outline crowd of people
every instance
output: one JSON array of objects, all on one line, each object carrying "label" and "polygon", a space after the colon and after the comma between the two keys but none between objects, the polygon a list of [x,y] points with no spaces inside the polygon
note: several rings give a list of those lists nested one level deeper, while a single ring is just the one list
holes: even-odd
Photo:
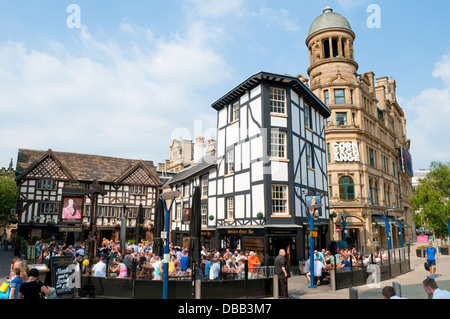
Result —
[{"label": "crowd of people", "polygon": [[[139,243],[127,242],[122,249],[118,241],[103,238],[97,249],[95,258],[88,264],[84,264],[85,256],[85,247],[81,242],[70,246],[63,242],[57,242],[53,241],[46,243],[38,241],[35,244],[36,263],[49,264],[50,257],[63,256],[71,256],[74,263],[79,263],[82,267],[83,275],[90,275],[100,277],[110,276],[120,278],[130,278],[135,270],[138,278],[151,278],[155,280],[161,280],[164,272],[164,260],[154,252],[153,243],[143,240]],[[201,261],[198,267],[202,272],[195,273],[205,280],[234,279],[243,279],[245,275],[245,260],[248,260],[248,279],[258,278],[262,257],[251,251],[247,252],[241,251],[230,252],[229,249],[221,253],[216,250],[208,251],[203,246],[200,253]],[[189,250],[169,244],[170,261],[168,271],[170,277],[187,278],[191,276],[191,270],[188,263],[189,259]]]},{"label": "crowd of people", "polygon": [[[328,250],[324,249],[314,251],[314,283],[321,284],[326,284],[330,282],[330,270],[333,269],[348,271],[353,267],[365,267],[371,264],[376,264],[387,261],[388,257],[383,250],[375,251],[368,256],[363,254],[355,248],[347,248],[340,250],[334,255]],[[308,259],[304,264],[304,268],[303,272],[306,276],[310,285],[311,282],[311,273],[310,269],[311,263],[309,257]]]}]

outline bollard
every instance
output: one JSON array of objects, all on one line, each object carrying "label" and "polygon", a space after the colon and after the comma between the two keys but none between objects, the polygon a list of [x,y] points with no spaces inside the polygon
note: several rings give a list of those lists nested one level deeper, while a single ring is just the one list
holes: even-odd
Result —
[{"label": "bollard", "polygon": [[330,277],[331,291],[336,291],[336,284],[335,273],[335,269],[331,269],[330,272]]},{"label": "bollard", "polygon": [[349,299],[358,299],[358,290],[354,288],[350,288],[349,291]]},{"label": "bollard", "polygon": [[400,283],[396,282],[393,282],[393,287],[395,291],[397,296],[400,297],[402,297],[401,287]]},{"label": "bollard", "polygon": [[201,299],[201,281],[200,279],[196,279],[195,282],[195,299]]},{"label": "bollard", "polygon": [[279,297],[279,287],[278,276],[279,275],[275,274],[273,276],[273,297],[274,299],[278,299]]}]

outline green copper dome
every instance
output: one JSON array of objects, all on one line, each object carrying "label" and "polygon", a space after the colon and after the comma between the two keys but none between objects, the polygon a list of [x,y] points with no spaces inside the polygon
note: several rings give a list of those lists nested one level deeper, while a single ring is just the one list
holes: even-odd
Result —
[{"label": "green copper dome", "polygon": [[323,12],[323,14],[318,17],[312,24],[309,31],[308,36],[320,30],[330,28],[343,28],[347,29],[352,30],[350,25],[348,21],[341,15],[337,13],[334,13],[330,7],[326,7]]}]

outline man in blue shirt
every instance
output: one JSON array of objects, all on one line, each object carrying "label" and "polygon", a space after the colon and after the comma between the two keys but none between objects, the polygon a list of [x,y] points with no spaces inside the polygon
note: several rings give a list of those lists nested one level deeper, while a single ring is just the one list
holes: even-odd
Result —
[{"label": "man in blue shirt", "polygon": [[345,255],[343,255],[341,256],[342,260],[341,258],[341,263],[337,265],[338,268],[342,268],[345,271],[349,271],[351,266],[350,263]]},{"label": "man in blue shirt", "polygon": [[181,271],[185,271],[189,268],[188,263],[188,256],[187,252],[184,252],[180,260],[181,266]]},{"label": "man in blue shirt", "polygon": [[205,265],[205,277],[208,278],[209,278],[210,270],[212,265],[211,261],[211,257],[209,255],[207,258],[207,261]]},{"label": "man in blue shirt", "polygon": [[427,261],[430,271],[430,277],[432,278],[436,278],[436,263],[438,260],[437,255],[438,257],[437,251],[433,246],[432,241],[431,243],[430,241],[429,246],[425,251],[425,257]]}]

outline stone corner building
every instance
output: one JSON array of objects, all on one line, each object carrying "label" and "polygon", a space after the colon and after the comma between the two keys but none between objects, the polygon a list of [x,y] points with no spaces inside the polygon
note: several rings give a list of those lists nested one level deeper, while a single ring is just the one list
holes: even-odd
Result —
[{"label": "stone corner building", "polygon": [[336,213],[336,217],[331,219],[332,240],[343,240],[342,227],[345,221],[346,234],[345,238],[349,245],[367,251],[379,247],[387,248],[387,237],[383,222],[369,198],[369,192],[379,211],[388,211],[391,221],[392,244],[394,248],[400,245],[399,226],[394,216],[403,216],[403,242],[412,241],[412,206],[409,199],[412,195],[412,175],[411,158],[409,154],[410,141],[407,137],[405,113],[396,100],[396,83],[394,79],[386,77],[375,78],[374,72],[358,73],[358,64],[355,59],[354,48],[355,35],[348,21],[328,7],[311,25],[306,42],[309,51],[310,65],[307,71],[309,78],[298,76],[305,84],[309,83],[310,88],[332,111],[331,117],[326,120],[325,138],[327,143],[327,155],[330,214]]}]

